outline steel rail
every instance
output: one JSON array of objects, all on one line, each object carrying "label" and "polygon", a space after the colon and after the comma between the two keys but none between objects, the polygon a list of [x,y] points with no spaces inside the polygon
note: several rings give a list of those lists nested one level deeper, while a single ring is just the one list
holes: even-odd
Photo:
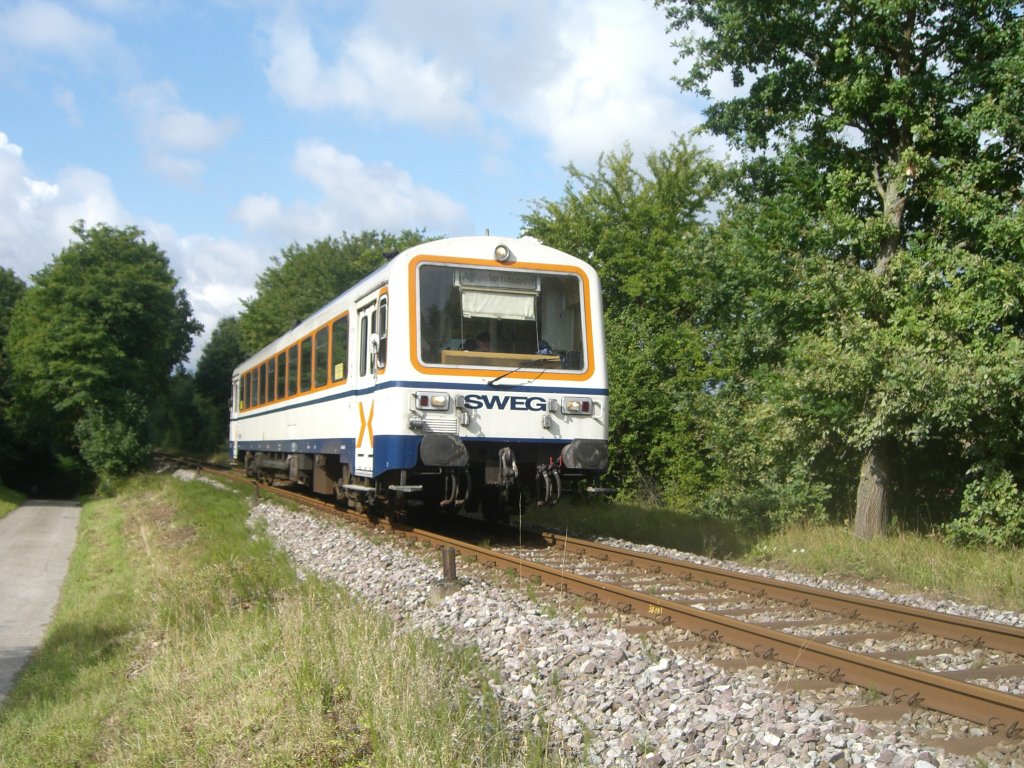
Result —
[{"label": "steel rail", "polygon": [[636,551],[545,532],[542,537],[553,546],[563,547],[569,552],[632,565],[648,570],[674,574],[688,580],[794,604],[800,607],[809,607],[837,614],[849,619],[867,619],[892,625],[902,630],[919,632],[956,641],[971,646],[1024,654],[1024,629],[950,614],[902,605],[769,578]]},{"label": "steel rail", "polygon": [[[1024,725],[1024,698],[848,650],[619,586],[410,526],[387,521],[386,526],[396,534],[423,541],[438,549],[448,547],[481,564],[514,571],[520,578],[535,578],[552,587],[665,626],[674,626],[694,632],[710,642],[720,642],[748,651],[765,662],[782,662],[817,673],[836,685],[849,684],[876,690],[900,704],[932,710],[984,725],[994,733],[1018,737]],[[673,572],[716,586],[722,586],[802,605],[811,604],[811,598],[835,605],[855,603],[865,617],[889,606],[882,602],[785,582],[779,582],[657,556],[547,533],[548,542],[599,552],[597,556],[622,562],[649,561],[652,569]],[[895,605],[897,612],[915,616],[915,622],[951,618],[979,628],[990,627],[988,623]],[[337,515],[340,511],[335,506],[276,488],[269,490]],[[790,589],[803,596],[794,599]],[[237,475],[224,473],[235,480]]]},{"label": "steel rail", "polygon": [[764,661],[783,662],[815,672],[839,684],[850,684],[876,690],[893,698],[895,702],[937,711],[986,726],[996,733],[1018,734],[1024,721],[1024,698],[887,661],[693,607],[520,558],[419,529],[396,526],[395,531],[426,541],[437,547],[450,547],[482,564],[512,570],[522,577],[536,577],[550,586],[612,607],[621,612],[645,617],[663,625],[671,625],[692,631],[711,641],[718,641],[747,650]]}]

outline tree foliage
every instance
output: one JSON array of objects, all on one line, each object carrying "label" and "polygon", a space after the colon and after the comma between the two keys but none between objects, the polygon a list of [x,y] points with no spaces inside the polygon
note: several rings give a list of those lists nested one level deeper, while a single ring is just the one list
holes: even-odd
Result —
[{"label": "tree foliage", "polygon": [[235,367],[245,359],[240,324],[238,317],[230,316],[221,319],[213,331],[197,363],[195,374],[195,388],[197,393],[205,398],[212,404],[227,410],[231,387],[231,375]]},{"label": "tree foliage", "polygon": [[668,149],[646,155],[642,172],[630,148],[603,156],[592,174],[570,166],[562,200],[537,202],[523,219],[525,233],[591,262],[600,273],[604,294],[610,388],[610,429],[613,446],[611,470],[618,480],[642,495],[679,503],[691,500],[700,483],[701,460],[694,420],[708,380],[716,377],[703,352],[702,307],[707,265],[699,244],[710,204],[721,184],[720,166],[681,138]]},{"label": "tree foliage", "polygon": [[[164,451],[194,457],[207,456],[226,450],[228,433],[228,405],[226,399],[215,403],[201,391],[197,376],[179,366],[171,376],[166,392],[153,405],[150,420],[151,441]],[[225,375],[230,387],[230,367]]]},{"label": "tree foliage", "polygon": [[7,332],[14,306],[25,290],[25,284],[13,271],[6,268],[0,268],[0,467],[7,468],[11,467],[16,459],[15,435],[10,422],[11,395],[9,385],[10,371],[7,353]]},{"label": "tree foliage", "polygon": [[240,324],[238,317],[230,316],[219,321],[201,355],[193,378],[182,372],[172,381],[171,412],[195,413],[199,422],[194,429],[178,430],[181,434],[169,436],[173,445],[203,453],[223,448],[227,444],[232,373],[235,367],[245,359]]},{"label": "tree foliage", "polygon": [[165,391],[173,367],[184,359],[192,345],[191,336],[201,330],[163,252],[135,227],[117,228],[101,224],[88,229],[80,222],[71,229],[78,238],[33,277],[33,283],[15,307],[8,334],[13,386],[17,399],[28,409],[49,414],[57,436],[77,446],[81,455],[104,481],[140,466],[148,459],[145,428],[151,403]]},{"label": "tree foliage", "polygon": [[272,264],[257,279],[256,296],[243,302],[244,309],[239,318],[241,338],[246,356],[251,355],[374,270],[385,263],[385,254],[400,251],[429,239],[422,232],[404,231],[398,235],[381,232],[366,231],[356,235],[331,236],[305,245],[292,244],[272,259]]},{"label": "tree foliage", "polygon": [[862,536],[883,532],[892,505],[908,510],[918,500],[938,498],[933,478],[918,459],[944,457],[946,488],[968,508],[985,494],[962,492],[987,478],[1002,488],[1007,474],[1018,483],[1023,467],[1006,464],[1020,445],[1020,414],[1015,384],[1021,366],[1022,294],[1021,182],[1024,171],[1022,119],[1024,36],[1018,3],[938,0],[890,0],[853,6],[797,0],[766,4],[737,0],[659,0],[679,38],[680,59],[690,63],[680,85],[709,95],[711,77],[725,72],[744,93],[714,102],[707,111],[707,126],[747,153],[739,198],[755,210],[779,192],[794,196],[811,215],[801,239],[762,254],[765,260],[806,261],[800,292],[820,312],[810,325],[800,310],[777,359],[750,370],[735,418],[754,418],[777,435],[791,430],[798,452],[784,442],[759,460],[772,470],[761,475],[808,488],[811,498],[833,499],[846,493],[829,471],[835,457],[859,456],[858,500],[856,529]]}]

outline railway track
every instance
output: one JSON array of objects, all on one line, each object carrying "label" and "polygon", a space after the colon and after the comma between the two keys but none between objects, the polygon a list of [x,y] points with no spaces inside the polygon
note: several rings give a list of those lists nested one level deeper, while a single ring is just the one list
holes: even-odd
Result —
[{"label": "railway track", "polygon": [[[806,670],[806,674],[786,684],[792,689],[824,689],[853,684],[882,694],[884,703],[850,709],[848,713],[866,720],[896,719],[916,709],[932,710],[982,725],[987,733],[936,744],[953,753],[969,754],[1024,735],[1024,697],[998,686],[1024,693],[1024,629],[766,578],[546,532],[528,546],[484,546],[433,531],[378,520],[396,534],[551,587],[554,591],[618,613],[634,632],[649,632],[656,638],[660,628],[679,630],[666,642],[675,646],[731,646],[745,653],[721,663],[735,667],[782,663]],[[276,487],[271,492],[332,514],[340,514],[335,506]],[[342,513],[346,517],[366,522],[365,516]]]},{"label": "railway track", "polygon": [[[851,709],[848,713],[868,720],[895,719],[919,706],[986,726],[990,734],[943,746],[955,752],[968,753],[1023,735],[1024,697],[971,681],[1014,681],[1018,686],[1024,675],[1024,633],[1023,629],[805,586],[549,533],[544,535],[549,549],[529,555],[532,571],[549,584],[604,603],[619,612],[656,625],[687,630],[705,642],[719,642],[747,651],[747,656],[727,664],[740,667],[779,661],[806,670],[811,674],[786,684],[792,688],[825,688],[851,684],[885,694],[888,703]],[[931,669],[927,661],[939,657],[961,659],[957,669]],[[505,567],[521,568],[518,554],[511,549]]]}]

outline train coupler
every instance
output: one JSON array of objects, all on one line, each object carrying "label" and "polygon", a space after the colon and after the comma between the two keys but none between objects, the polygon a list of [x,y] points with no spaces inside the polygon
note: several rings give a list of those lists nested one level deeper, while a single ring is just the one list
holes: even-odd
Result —
[{"label": "train coupler", "polygon": [[471,477],[469,471],[463,467],[448,469],[444,472],[444,493],[439,505],[443,509],[459,509],[464,505],[469,497],[472,487]]},{"label": "train coupler", "polygon": [[537,507],[554,506],[560,500],[562,493],[562,480],[560,462],[556,464],[553,460],[549,460],[549,465],[545,467],[538,467],[536,476],[537,502]]}]

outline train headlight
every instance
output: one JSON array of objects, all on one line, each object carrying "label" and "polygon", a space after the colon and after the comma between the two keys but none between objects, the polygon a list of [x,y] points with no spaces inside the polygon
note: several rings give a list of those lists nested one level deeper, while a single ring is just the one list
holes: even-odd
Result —
[{"label": "train headlight", "polygon": [[494,248],[494,258],[500,263],[506,263],[511,257],[511,251],[505,244],[500,244]]},{"label": "train headlight", "polygon": [[450,401],[450,397],[448,393],[424,391],[418,391],[414,393],[414,408],[420,410],[445,411],[449,410]]},{"label": "train headlight", "polygon": [[578,397],[564,397],[561,401],[561,412],[566,415],[589,416],[593,416],[594,406],[592,398]]}]

